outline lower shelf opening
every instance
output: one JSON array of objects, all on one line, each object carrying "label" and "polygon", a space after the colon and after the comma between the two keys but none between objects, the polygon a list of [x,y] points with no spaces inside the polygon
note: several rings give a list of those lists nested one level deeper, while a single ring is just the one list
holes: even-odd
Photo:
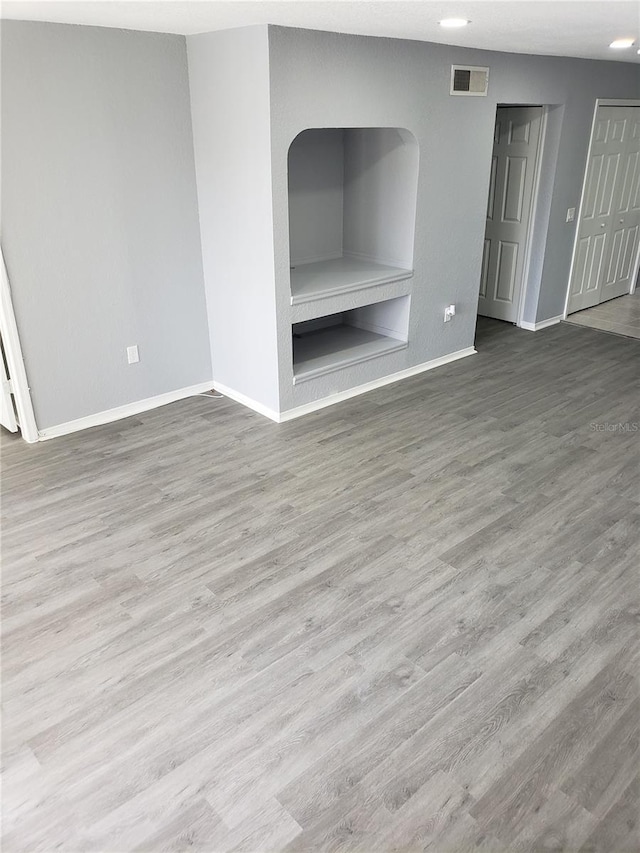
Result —
[{"label": "lower shelf opening", "polygon": [[293,369],[293,380],[295,384],[362,362],[404,349],[408,346],[408,321],[410,296],[404,296],[336,314],[292,325]]}]

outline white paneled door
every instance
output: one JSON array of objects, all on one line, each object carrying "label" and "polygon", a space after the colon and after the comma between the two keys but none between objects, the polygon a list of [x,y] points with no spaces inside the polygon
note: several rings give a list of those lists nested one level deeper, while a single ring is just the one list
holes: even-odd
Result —
[{"label": "white paneled door", "polygon": [[540,141],[542,107],[499,107],[497,111],[492,160],[478,310],[480,315],[516,323],[518,319],[519,302],[522,289],[533,196],[536,163]]},{"label": "white paneled door", "polygon": [[573,313],[630,292],[640,232],[640,107],[628,106],[600,106],[597,111],[593,129],[569,291],[568,313]]}]

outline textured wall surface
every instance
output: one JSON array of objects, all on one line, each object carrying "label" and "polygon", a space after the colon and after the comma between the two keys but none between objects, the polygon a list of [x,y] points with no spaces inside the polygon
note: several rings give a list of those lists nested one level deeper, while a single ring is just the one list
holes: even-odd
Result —
[{"label": "textured wall surface", "polygon": [[344,245],[345,251],[392,266],[412,269],[419,151],[416,139],[407,130],[383,127],[350,130],[345,136],[345,180]]},{"label": "textured wall surface", "polygon": [[[284,410],[473,345],[496,104],[552,104],[535,225],[531,282],[524,319],[531,322],[562,314],[576,225],[564,223],[567,208],[579,204],[595,98],[638,98],[638,69],[631,64],[495,53],[430,44],[269,27],[270,56],[273,184],[281,401]],[[291,140],[306,127],[394,126],[408,128],[420,143],[420,159],[409,349],[292,387],[288,270],[287,151]],[[472,98],[449,96],[450,64],[490,66],[489,96]],[[443,324],[444,307],[455,302],[459,311],[452,323]]]},{"label": "textured wall surface", "polygon": [[[38,426],[44,428],[212,379],[200,249],[185,42],[183,37],[89,27],[2,21],[2,240]],[[127,365],[126,346],[138,344],[141,363]]]},{"label": "textured wall surface", "polygon": [[[188,37],[188,55],[183,37],[99,28],[5,21],[2,27],[2,239],[39,427],[43,428],[207,380],[214,378],[272,410],[284,410],[473,345],[495,111],[497,103],[550,105],[524,318],[531,323],[558,315],[563,309],[576,224],[565,223],[566,209],[579,203],[595,99],[640,96],[636,65],[494,53],[413,42],[261,26]],[[307,128],[359,128],[407,128],[417,139],[420,155],[408,349],[292,387],[287,157],[291,141]],[[461,98],[448,95],[451,63],[490,66],[488,98]],[[407,293],[410,285],[378,287],[372,301]],[[141,363],[127,366],[125,348],[139,345]],[[361,292],[346,296],[340,310],[364,305]],[[453,301],[458,309],[454,322],[443,324],[444,307]],[[296,305],[297,320],[313,316]]]},{"label": "textured wall surface", "polygon": [[271,409],[278,410],[278,386],[271,188],[268,38],[267,27],[252,27],[193,36],[187,38],[202,247],[214,377],[216,381]]},{"label": "textured wall surface", "polygon": [[290,207],[289,225],[290,231],[289,240],[292,265],[341,257],[343,250],[344,164],[344,131],[320,129],[306,131],[293,141],[288,154],[288,176]]}]

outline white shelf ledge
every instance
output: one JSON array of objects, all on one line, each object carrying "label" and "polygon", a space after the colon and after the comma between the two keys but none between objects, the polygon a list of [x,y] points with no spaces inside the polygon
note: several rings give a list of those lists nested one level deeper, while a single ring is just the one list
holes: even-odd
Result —
[{"label": "white shelf ledge", "polygon": [[329,296],[338,295],[392,282],[405,280],[413,275],[412,270],[382,264],[348,255],[340,258],[293,266],[290,271],[291,291],[291,304],[295,305],[325,298]]},{"label": "white shelf ledge", "polygon": [[348,325],[337,325],[306,333],[293,339],[294,359],[294,385],[341,369],[346,367],[407,348],[407,342]]}]

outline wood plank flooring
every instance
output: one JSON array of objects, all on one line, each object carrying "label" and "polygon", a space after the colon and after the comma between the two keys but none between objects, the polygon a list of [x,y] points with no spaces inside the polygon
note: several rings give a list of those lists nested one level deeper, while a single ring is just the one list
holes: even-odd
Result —
[{"label": "wood plank flooring", "polygon": [[570,315],[566,319],[567,323],[581,325],[630,337],[640,339],[640,287],[633,293],[607,301],[591,308],[580,311]]},{"label": "wood plank flooring", "polygon": [[436,851],[595,851],[623,853],[640,849],[639,555],[640,342],[564,324],[533,334],[496,321],[480,320],[477,355],[286,424],[276,425],[228,400],[197,397],[140,416],[31,447],[5,433],[3,440],[3,852],[12,851]]}]

